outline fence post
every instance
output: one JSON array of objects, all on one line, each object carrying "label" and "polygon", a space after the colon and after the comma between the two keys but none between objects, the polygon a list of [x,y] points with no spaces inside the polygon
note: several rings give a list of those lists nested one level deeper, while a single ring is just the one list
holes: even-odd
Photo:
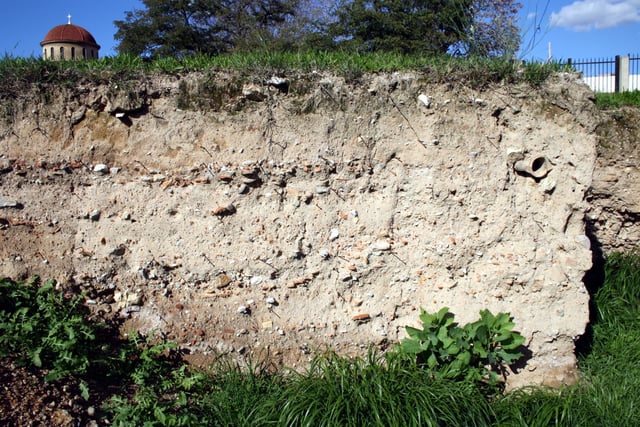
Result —
[{"label": "fence post", "polygon": [[616,55],[615,60],[615,92],[620,93],[629,90],[629,56],[624,56]]}]

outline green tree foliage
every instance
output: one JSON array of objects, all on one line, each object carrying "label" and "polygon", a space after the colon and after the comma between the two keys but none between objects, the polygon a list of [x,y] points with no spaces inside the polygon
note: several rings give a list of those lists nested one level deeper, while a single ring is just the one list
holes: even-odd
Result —
[{"label": "green tree foliage", "polygon": [[336,17],[338,4],[338,0],[298,0],[297,7],[294,18],[289,20],[279,27],[278,37],[270,47],[271,51],[285,52],[298,51],[331,51],[336,49],[336,43],[329,31],[330,25],[336,21]]},{"label": "green tree foliage", "polygon": [[473,17],[473,25],[467,29],[464,37],[463,50],[466,55],[486,57],[512,56],[518,51],[521,41],[520,31],[517,25],[518,13],[523,4],[514,0],[474,0],[472,8]]},{"label": "green tree foliage", "polygon": [[453,44],[463,42],[464,35],[473,22],[472,9],[472,0],[344,0],[338,9],[338,20],[332,27],[332,34],[342,44],[359,51],[393,51],[403,53],[436,54],[446,53]]},{"label": "green tree foliage", "polygon": [[520,46],[519,30],[516,24],[517,14],[522,5],[516,0],[142,0],[144,8],[127,12],[123,21],[114,21],[118,29],[114,37],[119,41],[118,52],[151,57],[182,57],[194,54],[212,54],[266,50],[283,52],[305,50],[343,50],[355,52],[391,52],[409,54],[429,55],[449,53],[460,56],[488,57],[513,56]]},{"label": "green tree foliage", "polygon": [[278,34],[278,28],[294,16],[298,0],[143,0],[144,9],[129,11],[125,13],[125,20],[114,22],[118,29],[114,37],[119,41],[118,52],[154,57],[176,56],[181,57],[195,53],[208,54],[216,54],[233,50],[246,50],[269,45]]},{"label": "green tree foliage", "polygon": [[404,53],[434,54],[451,53],[466,56],[487,57],[512,56],[519,48],[521,39],[516,21],[518,12],[523,5],[515,0],[338,0],[336,8],[337,22],[332,24],[330,35],[343,46],[348,46],[359,51],[392,51]]}]

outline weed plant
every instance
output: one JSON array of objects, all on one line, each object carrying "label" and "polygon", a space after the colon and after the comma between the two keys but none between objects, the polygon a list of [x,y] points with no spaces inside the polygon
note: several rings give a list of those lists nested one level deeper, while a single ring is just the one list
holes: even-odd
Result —
[{"label": "weed plant", "polygon": [[421,309],[422,329],[406,326],[408,337],[403,340],[397,348],[402,353],[413,356],[418,366],[427,369],[433,377],[468,381],[499,388],[500,380],[506,377],[507,366],[512,365],[524,355],[519,349],[526,339],[512,329],[516,326],[511,320],[508,313],[500,313],[496,316],[488,310],[480,310],[480,320],[461,326],[454,322],[454,315],[445,307],[433,315]]},{"label": "weed plant", "polygon": [[45,380],[52,380],[71,375],[80,375],[85,373],[90,363],[89,356],[86,350],[95,339],[96,326],[85,321],[87,310],[81,303],[83,298],[79,296],[68,300],[59,292],[54,289],[54,282],[50,280],[42,284],[37,276],[23,284],[0,278],[0,356],[14,356],[20,364],[48,370]]}]

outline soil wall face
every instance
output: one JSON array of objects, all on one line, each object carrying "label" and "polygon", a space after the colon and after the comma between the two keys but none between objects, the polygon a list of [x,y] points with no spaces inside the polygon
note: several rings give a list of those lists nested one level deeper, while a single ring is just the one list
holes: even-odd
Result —
[{"label": "soil wall face", "polygon": [[510,312],[532,355],[509,378],[509,386],[570,383],[576,378],[574,343],[588,324],[588,294],[581,279],[591,267],[590,239],[585,235],[586,192],[591,185],[596,156],[595,115],[591,92],[571,75],[558,75],[540,88],[495,85],[480,91],[457,85],[433,85],[417,74],[369,75],[354,81],[322,74],[245,81],[230,75],[190,75],[98,86],[81,84],[72,89],[48,88],[11,102],[2,117],[0,147],[0,274],[17,278],[34,274],[58,278],[60,287],[85,291],[96,312],[127,318],[123,330],[160,331],[200,356],[216,352],[232,352],[241,357],[265,350],[288,365],[303,364],[313,350],[328,345],[342,353],[362,354],[370,343],[386,346],[403,338],[405,325],[417,326],[420,306],[433,312],[447,305],[461,324],[477,319],[480,309]]}]

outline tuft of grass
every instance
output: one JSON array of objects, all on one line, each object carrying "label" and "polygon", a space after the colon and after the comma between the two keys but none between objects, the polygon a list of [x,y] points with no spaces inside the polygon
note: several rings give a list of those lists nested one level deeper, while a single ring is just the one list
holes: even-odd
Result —
[{"label": "tuft of grass", "polygon": [[617,109],[625,106],[640,107],[640,90],[636,90],[632,91],[627,91],[620,93],[596,93],[596,106],[603,110],[610,109]]},{"label": "tuft of grass", "polygon": [[491,407],[479,388],[470,382],[439,380],[433,378],[428,371],[420,368],[414,363],[408,364],[406,359],[383,357],[371,350],[366,358],[347,358],[331,353],[315,357],[307,371],[294,373],[278,396],[267,400],[256,412],[254,420],[258,425],[335,426],[482,426],[489,425],[493,415]]},{"label": "tuft of grass", "polygon": [[580,426],[584,427],[591,426],[604,426],[603,422],[593,404],[592,396],[581,385],[557,390],[543,387],[528,387],[517,390],[495,401],[493,405],[497,415],[493,425],[500,427],[558,426]]},{"label": "tuft of grass", "polygon": [[603,284],[593,297],[598,312],[593,326],[593,339],[591,351],[579,361],[585,380],[589,385],[589,394],[602,420],[607,420],[601,425],[640,425],[640,414],[637,410],[640,405],[640,396],[637,391],[640,387],[640,252],[636,251],[627,254],[615,253],[608,256],[605,266],[605,279]]},{"label": "tuft of grass", "polygon": [[538,86],[548,79],[553,73],[569,71],[570,69],[566,64],[558,61],[549,61],[544,63],[538,62],[531,62],[526,64],[521,70],[523,80],[534,86]]}]

